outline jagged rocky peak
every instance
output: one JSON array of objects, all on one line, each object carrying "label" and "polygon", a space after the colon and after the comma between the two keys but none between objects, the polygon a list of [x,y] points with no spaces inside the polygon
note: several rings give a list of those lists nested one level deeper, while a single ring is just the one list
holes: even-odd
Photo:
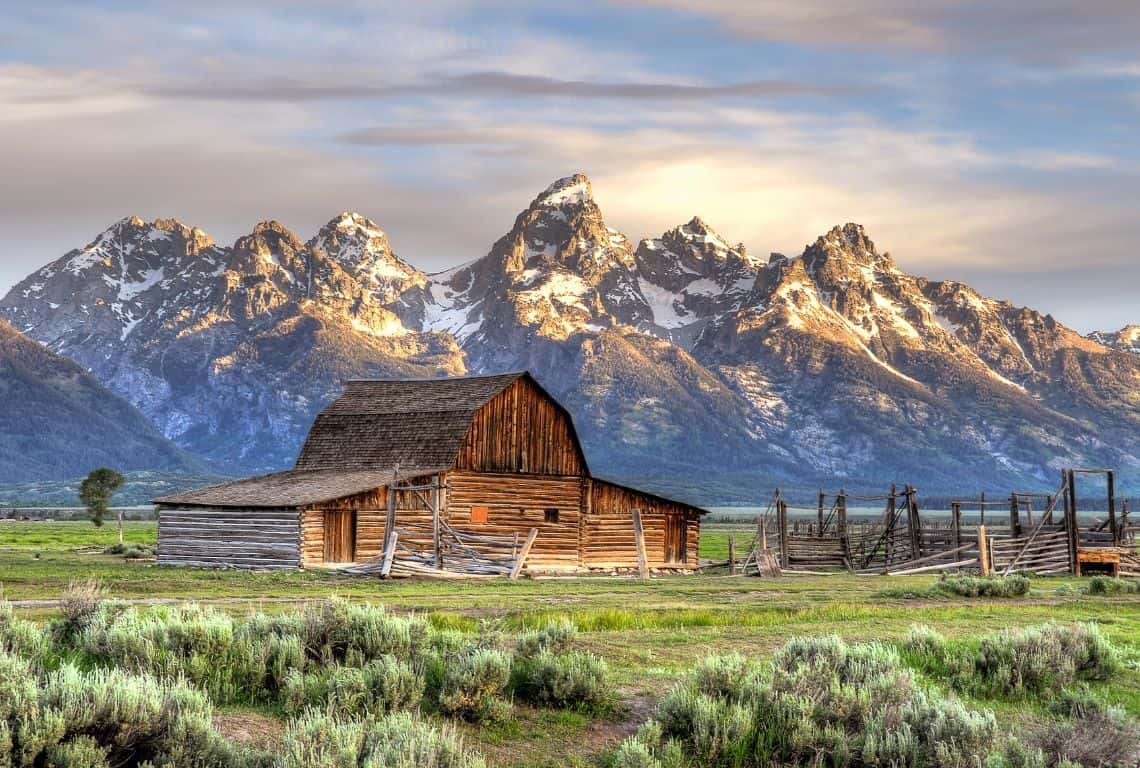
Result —
[{"label": "jagged rocky peak", "polygon": [[803,257],[808,272],[813,274],[822,273],[839,277],[852,277],[859,274],[869,279],[873,273],[895,272],[894,262],[888,253],[879,253],[874,243],[867,235],[862,225],[850,222],[833,228],[805,249]]},{"label": "jagged rocky peak", "polygon": [[422,288],[427,282],[427,276],[398,257],[393,251],[386,234],[374,221],[356,212],[342,212],[326,224],[308,244],[310,249],[338,264],[380,303],[387,305],[399,302],[403,293],[414,287]]},{"label": "jagged rocky peak", "polygon": [[1140,324],[1129,324],[1118,331],[1108,332],[1097,331],[1089,334],[1088,338],[1106,347],[1116,350],[1140,354]]},{"label": "jagged rocky peak", "polygon": [[[556,180],[516,219],[515,228],[506,236],[509,246],[505,266],[508,271],[517,274],[540,266],[544,263],[561,265],[592,283],[600,282],[618,264],[627,269],[633,266],[631,243],[623,234],[606,226],[601,211],[594,200],[589,179],[582,173]],[[491,252],[500,250],[501,240]]]},{"label": "jagged rocky peak", "polygon": [[738,308],[753,286],[760,265],[749,256],[742,245],[733,245],[698,216],[694,216],[691,220],[666,232],[661,237],[641,240],[635,253],[639,287],[652,312],[652,320],[645,328],[688,348],[706,323]]}]

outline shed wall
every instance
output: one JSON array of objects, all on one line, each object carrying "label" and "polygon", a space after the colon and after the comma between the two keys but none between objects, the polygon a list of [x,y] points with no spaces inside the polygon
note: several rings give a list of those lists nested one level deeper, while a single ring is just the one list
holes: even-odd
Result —
[{"label": "shed wall", "polygon": [[[682,568],[695,569],[699,564],[700,516],[687,507],[607,483],[595,480],[590,482],[589,512],[583,524],[583,567],[597,569],[633,569],[638,567],[637,550],[631,514],[635,508],[640,510],[645,541],[647,563],[650,568]],[[667,562],[665,558],[666,517],[670,515],[679,516],[686,521],[686,559],[684,563]]]},{"label": "shed wall", "polygon": [[157,560],[160,564],[201,567],[230,567],[248,569],[276,569],[299,568],[301,560],[300,543],[301,523],[299,510],[287,508],[272,509],[205,507],[159,507]]}]

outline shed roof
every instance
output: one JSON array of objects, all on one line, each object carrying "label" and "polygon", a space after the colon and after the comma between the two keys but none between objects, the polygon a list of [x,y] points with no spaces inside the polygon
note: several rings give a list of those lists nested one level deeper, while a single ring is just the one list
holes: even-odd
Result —
[{"label": "shed roof", "polygon": [[[324,470],[320,471],[287,471],[220,484],[156,499],[156,504],[171,505],[266,508],[296,508],[356,495],[390,484],[393,474],[393,468],[382,469],[374,468],[367,471]],[[445,466],[400,468],[401,478],[425,475],[444,470]]]}]

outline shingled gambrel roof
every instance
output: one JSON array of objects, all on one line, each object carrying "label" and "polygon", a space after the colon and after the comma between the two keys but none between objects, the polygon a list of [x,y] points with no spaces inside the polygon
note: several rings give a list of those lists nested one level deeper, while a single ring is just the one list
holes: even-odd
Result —
[{"label": "shingled gambrel roof", "polygon": [[[541,386],[525,371],[504,374],[438,379],[363,380],[348,382],[343,395],[331,404],[317,417],[295,465],[295,470],[364,470],[376,467],[435,466],[446,468],[453,466],[476,412],[518,379],[525,378],[541,390]],[[584,467],[585,458],[575,433],[574,440]],[[569,413],[553,398],[549,399],[570,419]]]}]

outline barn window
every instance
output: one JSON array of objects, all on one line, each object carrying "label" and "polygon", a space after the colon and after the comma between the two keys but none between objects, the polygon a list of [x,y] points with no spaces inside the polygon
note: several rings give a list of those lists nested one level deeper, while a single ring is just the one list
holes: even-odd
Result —
[{"label": "barn window", "polygon": [[485,506],[471,506],[471,523],[476,524],[484,524],[488,522],[489,508]]},{"label": "barn window", "polygon": [[548,508],[544,510],[544,522],[555,524],[559,522],[559,510],[556,508]]}]

